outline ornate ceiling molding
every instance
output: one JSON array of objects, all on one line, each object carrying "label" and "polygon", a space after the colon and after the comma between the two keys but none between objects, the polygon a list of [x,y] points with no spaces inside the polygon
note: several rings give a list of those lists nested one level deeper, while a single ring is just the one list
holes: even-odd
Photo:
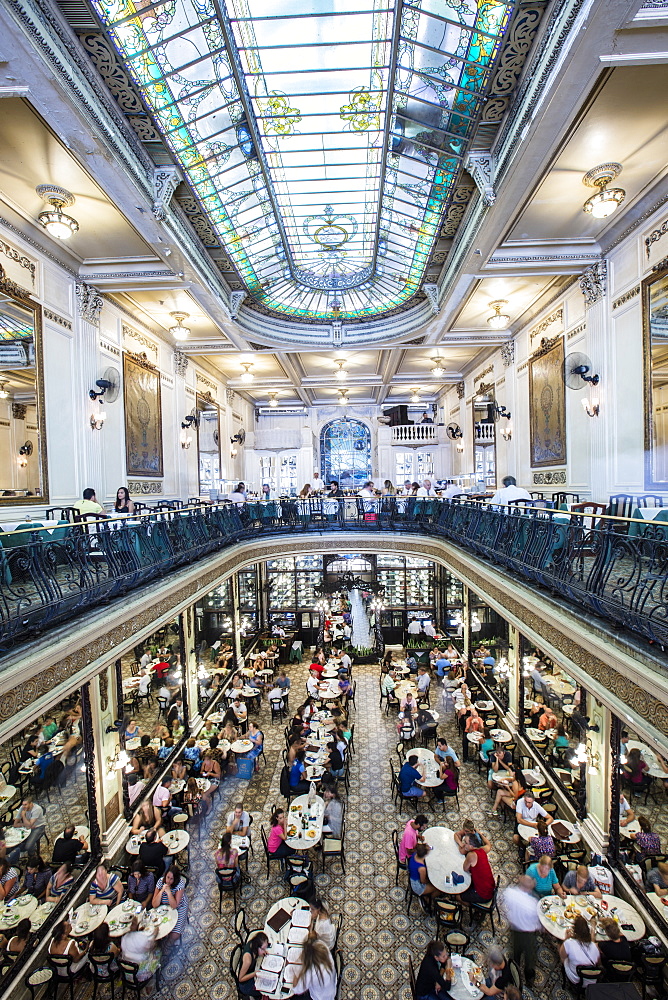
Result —
[{"label": "ornate ceiling molding", "polygon": [[602,300],[606,293],[607,285],[607,260],[603,258],[585,269],[579,279],[579,283],[580,289],[585,299],[585,306],[590,307]]}]

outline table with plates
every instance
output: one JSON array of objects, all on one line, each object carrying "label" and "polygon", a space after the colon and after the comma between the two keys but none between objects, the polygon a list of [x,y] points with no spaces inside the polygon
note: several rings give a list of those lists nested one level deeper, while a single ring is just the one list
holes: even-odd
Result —
[{"label": "table with plates", "polygon": [[[554,838],[562,843],[574,844],[579,843],[581,838],[579,833],[574,824],[568,821],[559,818],[554,820],[569,830],[569,838]],[[537,828],[518,823],[518,834],[524,840],[528,842],[530,838],[538,835]],[[552,836],[551,825],[548,829],[548,833]]]},{"label": "table with plates", "polygon": [[286,836],[285,844],[292,849],[299,851],[307,850],[319,843],[322,837],[322,831],[324,819],[324,801],[320,796],[316,796],[310,807],[308,803],[309,794],[303,794],[293,799],[287,811]]},{"label": "table with plates", "polygon": [[132,920],[136,915],[141,926],[147,929],[153,926],[157,927],[157,940],[162,939],[172,932],[178,921],[178,909],[165,905],[150,909],[144,909],[141,904],[131,900],[127,900],[116,906],[108,913],[106,921],[109,927],[110,936],[117,938],[129,932]]},{"label": "table with plates", "polygon": [[634,749],[639,750],[642,761],[648,765],[648,771],[646,773],[653,777],[662,778],[668,780],[667,768],[661,762],[662,758],[653,750],[645,744],[635,740],[631,740],[626,743],[627,751]]},{"label": "table with plates", "polygon": [[216,712],[205,716],[205,723],[213,723],[214,725],[222,723],[224,718],[224,713],[220,712]]},{"label": "table with plates", "polygon": [[573,695],[576,690],[575,686],[569,682],[558,678],[553,678],[548,675],[544,675],[543,679],[550,690],[553,693],[560,696],[566,696]]},{"label": "table with plates", "polygon": [[247,739],[237,739],[230,745],[229,749],[234,753],[238,755],[248,753],[253,747],[252,741]]},{"label": "table with plates", "polygon": [[[172,830],[164,835],[160,840],[168,849],[168,855],[173,856],[184,850],[188,845],[190,840],[190,836],[188,832],[184,830]],[[145,831],[138,834],[133,834],[128,841],[125,848],[127,853],[135,856],[139,855],[139,850],[141,845],[145,840]]]},{"label": "table with plates", "polygon": [[325,764],[329,757],[329,751],[322,745],[315,749],[306,749],[306,751],[304,763],[306,767],[306,776],[308,780],[317,780],[321,777],[325,770]]},{"label": "table with plates", "polygon": [[549,933],[560,940],[565,941],[567,930],[571,927],[574,917],[581,914],[589,924],[596,918],[595,941],[607,940],[607,936],[600,925],[602,919],[612,917],[618,920],[623,934],[628,941],[637,941],[645,936],[645,925],[637,911],[624,900],[613,895],[604,894],[600,900],[591,895],[570,895],[563,899],[555,895],[545,897],[539,902],[538,913],[541,924]]},{"label": "table with plates", "polygon": [[479,744],[483,742],[484,738],[483,733],[476,731],[470,731],[472,732],[466,733],[466,737],[469,742],[475,744]]},{"label": "table with plates", "polygon": [[410,750],[407,756],[413,757],[417,756],[419,760],[419,765],[424,766],[425,772],[425,778],[421,780],[416,779],[416,783],[424,788],[436,787],[441,784],[440,769],[440,765],[432,751],[426,748],[416,748]]},{"label": "table with plates", "polygon": [[83,937],[91,933],[106,920],[108,912],[108,906],[105,904],[91,904],[87,902],[81,905],[74,911],[70,920],[72,927],[70,934],[73,937]]},{"label": "table with plates", "polygon": [[[283,1000],[294,995],[293,984],[300,971],[302,945],[308,934],[311,918],[309,906],[305,901],[296,897],[286,897],[275,902],[268,912],[265,920],[264,931],[269,939],[270,945],[268,953],[263,959],[260,974],[255,981],[255,987],[271,1000]],[[280,919],[284,918],[283,926],[277,931],[272,926],[272,922]]]},{"label": "table with plates", "polygon": [[[141,737],[134,737],[126,741],[125,747],[127,751],[132,751],[139,748],[141,745]],[[156,737],[151,739],[148,746],[155,750],[161,749],[161,738]]]},{"label": "table with plates", "polygon": [[636,834],[640,833],[640,825],[637,819],[635,819],[622,826],[620,821],[620,837],[630,839],[630,834]]},{"label": "table with plates", "polygon": [[14,785],[6,784],[0,788],[0,812],[2,812],[8,803],[14,798],[17,793],[17,789]]},{"label": "table with plates", "polygon": [[394,695],[401,701],[409,692],[415,699],[417,696],[417,689],[415,683],[408,680],[398,682],[395,686]]},{"label": "table with plates", "polygon": [[[556,730],[552,729],[548,730],[543,730],[533,727],[528,727],[525,731],[528,738],[533,742],[541,742],[548,738],[554,738],[556,735]],[[550,737],[549,733],[554,734]]]},{"label": "table with plates", "polygon": [[449,983],[448,992],[452,1000],[479,1000],[484,994],[478,987],[478,983],[484,980],[484,975],[481,968],[468,957],[457,955],[451,955],[451,959],[453,976]]},{"label": "table with plates", "polygon": [[239,854],[245,853],[250,847],[250,838],[247,836],[241,836],[237,834],[231,834],[231,847],[237,850]]},{"label": "table with plates", "polygon": [[0,930],[13,930],[23,918],[30,918],[37,909],[39,904],[37,899],[31,895],[22,895],[7,903],[0,904]]},{"label": "table with plates", "polygon": [[7,827],[4,838],[7,849],[12,849],[22,844],[30,836],[31,830],[23,827]]},{"label": "table with plates", "polygon": [[342,696],[342,692],[338,684],[338,681],[324,679],[318,682],[317,689],[316,700],[332,700],[340,698]]},{"label": "table with plates", "polygon": [[[171,783],[170,789],[173,795],[177,795],[183,791],[186,786],[186,781],[183,779],[173,779]],[[208,778],[196,778],[198,789],[202,795],[209,790],[211,784]]]},{"label": "table with plates", "polygon": [[[424,859],[426,864],[429,880],[436,888],[449,894],[459,894],[468,889],[471,883],[471,875],[463,870],[465,855],[461,853],[455,839],[453,831],[445,827],[436,826],[428,828],[423,834],[423,841],[432,848]],[[457,881],[453,880],[453,872],[458,876]]]},{"label": "table with plates", "polygon": [[513,737],[509,732],[503,729],[497,728],[489,730],[489,732],[491,737],[495,743],[504,744],[512,741]]},{"label": "table with plates", "polygon": [[326,667],[320,674],[321,678],[327,680],[331,680],[338,679],[338,669],[333,667]]},{"label": "table with plates", "polygon": [[[545,779],[539,771],[532,769],[522,769],[525,787],[533,787],[542,785]],[[492,772],[491,779],[500,784],[511,781],[511,775],[503,768],[496,772]]]},{"label": "table with plates", "polygon": [[494,710],[494,703],[488,700],[486,701],[475,701],[475,708],[480,712],[489,712]]},{"label": "table with plates", "polygon": [[393,666],[390,671],[402,677],[404,677],[410,674],[410,668],[406,666]]},{"label": "table with plates", "polygon": [[50,915],[57,904],[56,901],[42,902],[32,913],[30,917],[31,928],[32,932],[38,930]]}]

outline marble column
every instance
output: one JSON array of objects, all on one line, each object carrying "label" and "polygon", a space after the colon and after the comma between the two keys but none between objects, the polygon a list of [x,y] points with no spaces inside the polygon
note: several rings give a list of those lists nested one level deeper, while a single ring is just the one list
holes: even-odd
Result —
[{"label": "marble column", "polygon": [[179,632],[182,648],[181,655],[184,677],[184,686],[187,692],[189,727],[191,731],[199,726],[201,719],[199,708],[199,696],[198,659],[196,651],[195,618],[195,609],[192,605],[179,616]]},{"label": "marble column", "polygon": [[83,282],[77,282],[76,289],[80,335],[77,346],[78,382],[77,404],[78,422],[81,429],[74,437],[82,443],[78,456],[80,465],[79,478],[82,490],[89,487],[95,489],[100,503],[106,496],[106,481],[100,435],[104,434],[104,428],[97,430],[92,429],[90,419],[92,413],[97,413],[105,405],[89,399],[89,391],[96,388],[96,380],[100,377],[99,338],[100,313],[103,305],[103,299],[95,289]]},{"label": "marble column", "polygon": [[235,572],[230,579],[231,586],[232,604],[233,638],[234,660],[236,667],[242,667],[242,648],[240,630],[241,617],[240,613],[239,594],[238,576]]},{"label": "marble column", "polygon": [[591,728],[587,736],[587,747],[590,759],[586,769],[586,799],[587,813],[582,823],[583,832],[592,850],[605,855],[608,849],[609,832],[612,799],[613,765],[610,744],[611,712],[590,695],[588,714],[590,718],[590,727],[598,727],[598,732]]},{"label": "marble column", "polygon": [[589,440],[589,482],[595,485],[593,499],[603,501],[609,498],[614,467],[610,453],[611,437],[607,431],[613,408],[617,403],[612,397],[607,361],[611,332],[608,328],[610,308],[607,275],[607,261],[603,259],[585,270],[580,280],[580,286],[586,301],[587,352],[592,361],[593,373],[600,376],[600,383],[594,387],[588,384],[577,394],[580,400],[589,399],[590,403],[598,401],[600,415],[587,417]]},{"label": "marble column", "polygon": [[520,703],[520,681],[521,669],[520,646],[520,636],[518,631],[513,625],[509,625],[508,632],[509,636],[508,659],[510,670],[508,677],[508,704],[507,717],[512,726],[516,728],[523,707]]}]

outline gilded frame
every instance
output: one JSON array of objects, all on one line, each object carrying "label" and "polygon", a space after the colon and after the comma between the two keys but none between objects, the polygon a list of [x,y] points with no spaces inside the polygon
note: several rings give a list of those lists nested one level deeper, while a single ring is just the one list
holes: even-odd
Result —
[{"label": "gilded frame", "polygon": [[529,363],[529,411],[531,468],[538,468],[565,465],[567,456],[565,386],[563,377],[564,365],[564,339],[561,335],[550,340],[543,339],[540,347],[531,357]]},{"label": "gilded frame", "polygon": [[49,505],[49,495],[48,466],[45,409],[43,341],[42,306],[33,299],[31,293],[7,277],[4,269],[0,264],[0,292],[18,301],[23,307],[32,311],[34,315],[35,379],[37,410],[37,432],[39,440],[39,464],[41,493],[37,496],[18,496],[0,497],[0,506]]},{"label": "gilded frame", "polygon": [[653,448],[654,441],[652,411],[652,349],[650,315],[650,296],[652,286],[661,281],[668,282],[668,257],[654,268],[652,274],[643,280],[641,284],[643,336],[643,410],[644,432],[644,467],[645,489],[664,491],[668,489],[668,480],[656,480],[654,475]]},{"label": "gilded frame", "polygon": [[126,467],[127,476],[140,476],[158,478],[163,477],[163,447],[160,373],[144,354],[123,351],[123,366]]},{"label": "gilded frame", "polygon": [[[219,480],[221,475],[222,463],[221,436],[221,418],[220,407],[209,391],[205,393],[196,393],[196,408],[198,412],[203,409],[211,410],[215,410],[217,414],[219,473]],[[198,482],[198,490],[201,495],[202,491],[201,474],[200,448],[200,421],[198,418],[197,425],[197,460]]]}]

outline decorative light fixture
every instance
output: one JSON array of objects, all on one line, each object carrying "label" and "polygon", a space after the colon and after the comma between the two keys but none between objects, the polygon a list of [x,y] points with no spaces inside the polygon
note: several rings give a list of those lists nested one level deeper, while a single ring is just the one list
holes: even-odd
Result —
[{"label": "decorative light fixture", "polygon": [[100,401],[100,407],[98,411],[92,410],[90,416],[90,422],[92,430],[100,430],[106,420],[107,415]]},{"label": "decorative light fixture", "polygon": [[9,398],[10,394],[6,388],[6,384],[4,381],[0,381],[0,399],[5,399]]},{"label": "decorative light fixture", "polygon": [[340,405],[344,406],[349,403],[348,394],[348,389],[341,389],[339,392],[339,396],[338,401]]},{"label": "decorative light fixture", "polygon": [[345,381],[348,377],[348,373],[343,366],[345,365],[345,361],[337,361],[338,368],[334,374],[335,378],[339,381]]},{"label": "decorative light fixture", "polygon": [[125,769],[128,774],[132,771],[131,760],[125,749],[117,747],[113,756],[106,759],[107,771],[110,775],[114,773],[114,771]]},{"label": "decorative light fixture", "polygon": [[586,173],[581,180],[586,186],[598,188],[597,193],[588,198],[583,207],[583,211],[599,219],[608,218],[624,200],[626,193],[622,188],[607,188],[607,185],[621,173],[623,167],[618,163],[612,162],[599,165]]},{"label": "decorative light fixture", "polygon": [[269,406],[272,408],[276,408],[278,405],[278,400],[277,396],[278,396],[277,392],[269,392]]},{"label": "decorative light fixture", "polygon": [[591,401],[587,398],[581,400],[583,408],[589,417],[595,417],[599,416],[600,406],[598,398],[592,398]]},{"label": "decorative light fixture", "polygon": [[52,207],[40,213],[37,220],[52,237],[63,240],[68,239],[79,230],[79,224],[75,219],[62,211],[63,207],[69,207],[74,204],[75,198],[69,191],[55,185],[48,184],[36,186],[36,193]]},{"label": "decorative light fixture", "polygon": [[587,773],[593,776],[598,775],[600,766],[600,754],[593,750],[591,739],[587,737],[586,744],[580,743],[575,750],[573,755],[569,760],[569,764],[574,768],[579,766],[582,772],[587,766]]},{"label": "decorative light fixture", "polygon": [[510,317],[506,314],[501,312],[502,308],[508,304],[508,300],[496,300],[489,303],[489,307],[494,310],[494,314],[487,318],[487,324],[494,330],[506,330],[510,322]]},{"label": "decorative light fixture", "polygon": [[464,444],[462,440],[458,439],[455,446],[458,453],[463,453],[464,451]]},{"label": "decorative light fixture", "polygon": [[244,370],[240,377],[240,380],[245,383],[251,383],[254,379],[254,374],[250,370],[253,366],[253,362],[242,362],[241,366]]},{"label": "decorative light fixture", "polygon": [[414,404],[417,404],[421,402],[421,398],[419,394],[420,390],[419,387],[412,387],[410,390],[411,393],[410,402]]},{"label": "decorative light fixture", "polygon": [[433,377],[439,379],[444,377],[446,371],[442,364],[443,358],[442,360],[438,354],[430,360],[435,364],[431,369],[431,373]]},{"label": "decorative light fixture", "polygon": [[189,338],[191,330],[183,325],[183,321],[189,317],[189,314],[185,312],[173,311],[175,312],[170,312],[170,316],[176,321],[176,325],[168,330],[177,341],[183,341]]},{"label": "decorative light fixture", "polygon": [[512,438],[512,428],[509,424],[501,429],[501,435],[506,442],[510,441]]},{"label": "decorative light fixture", "polygon": [[180,432],[180,441],[182,449],[189,449],[192,443],[192,437],[189,433],[187,428],[182,424],[182,428]]}]

